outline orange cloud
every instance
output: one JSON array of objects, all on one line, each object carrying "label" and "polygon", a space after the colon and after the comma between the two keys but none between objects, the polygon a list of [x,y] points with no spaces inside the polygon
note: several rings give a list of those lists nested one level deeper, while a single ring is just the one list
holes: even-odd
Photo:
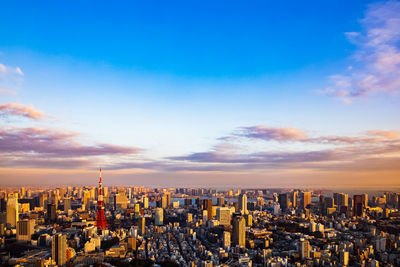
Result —
[{"label": "orange cloud", "polygon": [[42,118],[45,117],[45,114],[31,106],[27,106],[19,104],[13,103],[9,103],[11,104],[6,104],[0,105],[0,115],[5,116],[18,116],[25,117],[30,119],[37,120]]}]

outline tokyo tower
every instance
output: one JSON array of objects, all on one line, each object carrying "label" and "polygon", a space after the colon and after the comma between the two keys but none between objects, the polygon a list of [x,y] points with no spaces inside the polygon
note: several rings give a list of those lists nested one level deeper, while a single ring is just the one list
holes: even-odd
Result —
[{"label": "tokyo tower", "polygon": [[99,183],[98,192],[97,210],[96,219],[95,226],[96,226],[102,229],[103,231],[107,226],[108,228],[108,224],[105,217],[104,210],[103,193],[102,182],[101,171],[101,167],[100,169]]}]

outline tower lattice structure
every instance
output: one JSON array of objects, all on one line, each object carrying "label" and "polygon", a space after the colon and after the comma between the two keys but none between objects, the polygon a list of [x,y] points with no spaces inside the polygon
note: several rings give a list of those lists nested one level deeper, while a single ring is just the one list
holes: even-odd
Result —
[{"label": "tower lattice structure", "polygon": [[95,225],[103,230],[108,226],[104,212],[103,190],[102,186],[101,167],[100,170],[99,181],[98,192],[97,211],[96,217],[96,221]]}]

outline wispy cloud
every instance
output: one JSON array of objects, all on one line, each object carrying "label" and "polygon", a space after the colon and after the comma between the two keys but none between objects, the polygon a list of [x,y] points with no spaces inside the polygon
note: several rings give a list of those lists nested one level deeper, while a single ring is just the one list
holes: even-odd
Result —
[{"label": "wispy cloud", "polygon": [[114,156],[115,158],[106,161],[114,162],[119,157],[128,156],[140,153],[142,149],[136,147],[120,146],[109,144],[100,143],[91,145],[82,145],[77,140],[80,134],[76,133],[58,130],[31,128],[4,128],[0,130],[0,155],[2,159],[0,162],[1,166],[42,167],[52,167],[54,168],[66,166],[71,166],[80,167],[91,162],[97,157],[105,156],[107,157]]},{"label": "wispy cloud", "polygon": [[0,64],[0,94],[15,94],[15,91],[18,90],[22,83],[24,74],[21,69],[20,67],[13,67],[7,66],[1,63]]},{"label": "wispy cloud", "polygon": [[280,127],[255,126],[254,126],[250,127],[242,127],[237,135],[242,136],[249,138],[254,138],[266,140],[287,141],[299,141],[307,139],[307,135],[306,132],[300,130],[295,128],[289,127],[280,128]]},{"label": "wispy cloud", "polygon": [[44,113],[36,109],[32,106],[28,106],[14,103],[9,103],[11,104],[6,104],[0,105],[0,116],[20,116],[35,120],[42,119],[40,118],[46,117]]},{"label": "wispy cloud", "polygon": [[330,76],[330,85],[319,92],[321,93],[340,98],[347,103],[351,103],[355,98],[365,96],[374,92],[389,92],[396,93],[400,92],[400,51],[399,47],[400,33],[400,2],[396,1],[387,1],[387,2],[371,4],[365,13],[365,17],[361,22],[363,28],[363,32],[347,32],[346,36],[359,47],[354,56],[355,61],[353,66],[343,73]]}]

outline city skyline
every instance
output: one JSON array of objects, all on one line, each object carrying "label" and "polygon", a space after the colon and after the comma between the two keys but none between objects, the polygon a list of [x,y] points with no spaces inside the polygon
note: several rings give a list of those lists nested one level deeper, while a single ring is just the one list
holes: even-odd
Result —
[{"label": "city skyline", "polygon": [[265,3],[257,0],[252,5],[234,2],[170,3],[116,3],[111,7],[103,3],[35,4],[28,1],[22,3],[0,3],[0,186],[40,185],[96,185],[98,168],[102,166],[105,185],[138,185],[159,187],[262,188],[284,187],[299,188],[400,189],[400,45],[400,1],[363,1],[324,3],[313,1],[301,3]]}]

